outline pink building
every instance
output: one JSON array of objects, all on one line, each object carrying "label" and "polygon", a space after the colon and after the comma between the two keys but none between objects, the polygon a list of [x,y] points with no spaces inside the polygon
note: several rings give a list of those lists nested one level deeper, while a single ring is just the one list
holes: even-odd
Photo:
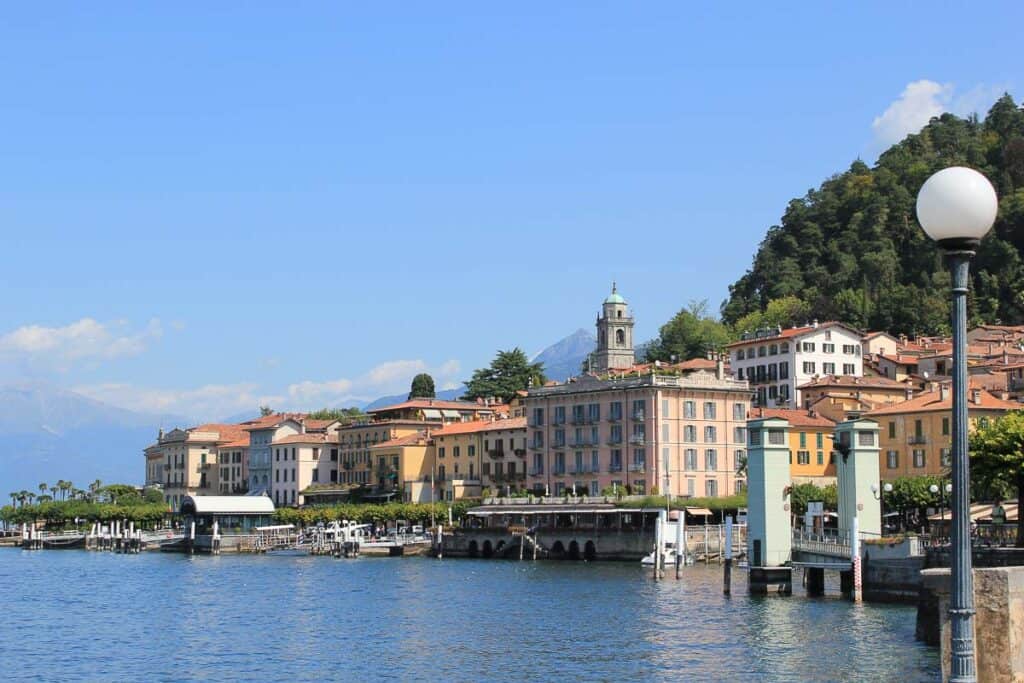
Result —
[{"label": "pink building", "polygon": [[595,495],[613,487],[638,494],[669,491],[674,496],[715,496],[732,494],[745,489],[745,475],[740,471],[746,456],[746,416],[752,399],[748,382],[726,377],[721,369],[711,372],[697,372],[683,376],[653,374],[606,379],[585,376],[569,383],[531,389],[526,399],[527,429],[527,487],[539,493],[558,496],[575,488],[576,493]]}]

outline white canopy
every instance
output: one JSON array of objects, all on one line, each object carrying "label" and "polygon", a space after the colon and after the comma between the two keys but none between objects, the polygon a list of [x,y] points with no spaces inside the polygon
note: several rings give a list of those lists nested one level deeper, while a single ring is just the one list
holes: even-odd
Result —
[{"label": "white canopy", "polygon": [[181,507],[182,514],[272,514],[275,508],[271,498],[264,496],[186,496],[182,502]]}]

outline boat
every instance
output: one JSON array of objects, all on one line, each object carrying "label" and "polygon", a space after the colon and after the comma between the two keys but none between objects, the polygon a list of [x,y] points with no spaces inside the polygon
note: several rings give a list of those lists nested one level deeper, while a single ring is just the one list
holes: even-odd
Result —
[{"label": "boat", "polygon": [[42,548],[47,549],[80,549],[85,547],[86,543],[86,534],[81,532],[61,532],[63,533],[49,534],[41,538]]},{"label": "boat", "polygon": [[[673,543],[666,543],[662,556],[662,567],[668,567],[675,566],[677,559],[675,547]],[[654,550],[641,560],[642,566],[653,566],[655,562],[655,552]],[[692,553],[685,553],[682,559],[683,565],[693,565],[695,560]]]}]

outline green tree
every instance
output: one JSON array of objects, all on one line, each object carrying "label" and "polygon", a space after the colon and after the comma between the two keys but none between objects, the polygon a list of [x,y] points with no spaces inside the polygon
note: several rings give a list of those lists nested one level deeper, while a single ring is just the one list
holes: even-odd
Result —
[{"label": "green tree", "polygon": [[673,357],[680,361],[703,356],[710,351],[717,351],[733,340],[728,327],[709,314],[707,299],[701,301],[691,301],[687,307],[681,310],[669,321],[660,328],[658,338],[650,342],[646,350],[646,358],[647,362],[660,361],[671,361]]},{"label": "green tree", "polygon": [[769,301],[764,311],[754,311],[737,320],[734,326],[737,335],[760,328],[769,327],[780,327],[785,328],[803,324],[808,321],[811,310],[811,306],[795,295],[789,295]]},{"label": "green tree", "polygon": [[[1017,501],[1024,501],[1024,411],[1013,411],[986,423],[980,423],[970,437],[970,452],[972,473],[983,480],[1000,480],[1016,489]],[[1024,547],[1024,515],[1018,513],[1017,546]]]},{"label": "green tree", "polygon": [[420,373],[415,376],[412,381],[409,395],[408,396],[409,399],[422,398],[435,398],[435,384],[433,378],[428,373]]},{"label": "green tree", "polygon": [[260,416],[265,417],[275,414],[273,410],[269,405],[260,405],[259,408]]},{"label": "green tree", "polygon": [[515,395],[517,391],[524,390],[531,386],[542,386],[546,380],[541,363],[530,363],[524,352],[518,347],[508,351],[499,351],[489,367],[475,370],[470,380],[465,383],[467,389],[465,397],[469,399],[497,397],[509,402]]},{"label": "green tree", "polygon": [[322,420],[338,420],[347,423],[365,417],[363,410],[357,407],[351,407],[349,408],[325,408],[311,412],[306,415],[307,419]]}]

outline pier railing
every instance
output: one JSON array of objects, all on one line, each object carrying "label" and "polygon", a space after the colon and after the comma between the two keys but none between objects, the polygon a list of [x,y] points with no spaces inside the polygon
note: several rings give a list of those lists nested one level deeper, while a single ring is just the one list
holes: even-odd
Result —
[{"label": "pier railing", "polygon": [[851,546],[850,535],[847,530],[829,529],[816,530],[800,529],[793,529],[792,536],[792,550],[846,558],[851,557]]}]

